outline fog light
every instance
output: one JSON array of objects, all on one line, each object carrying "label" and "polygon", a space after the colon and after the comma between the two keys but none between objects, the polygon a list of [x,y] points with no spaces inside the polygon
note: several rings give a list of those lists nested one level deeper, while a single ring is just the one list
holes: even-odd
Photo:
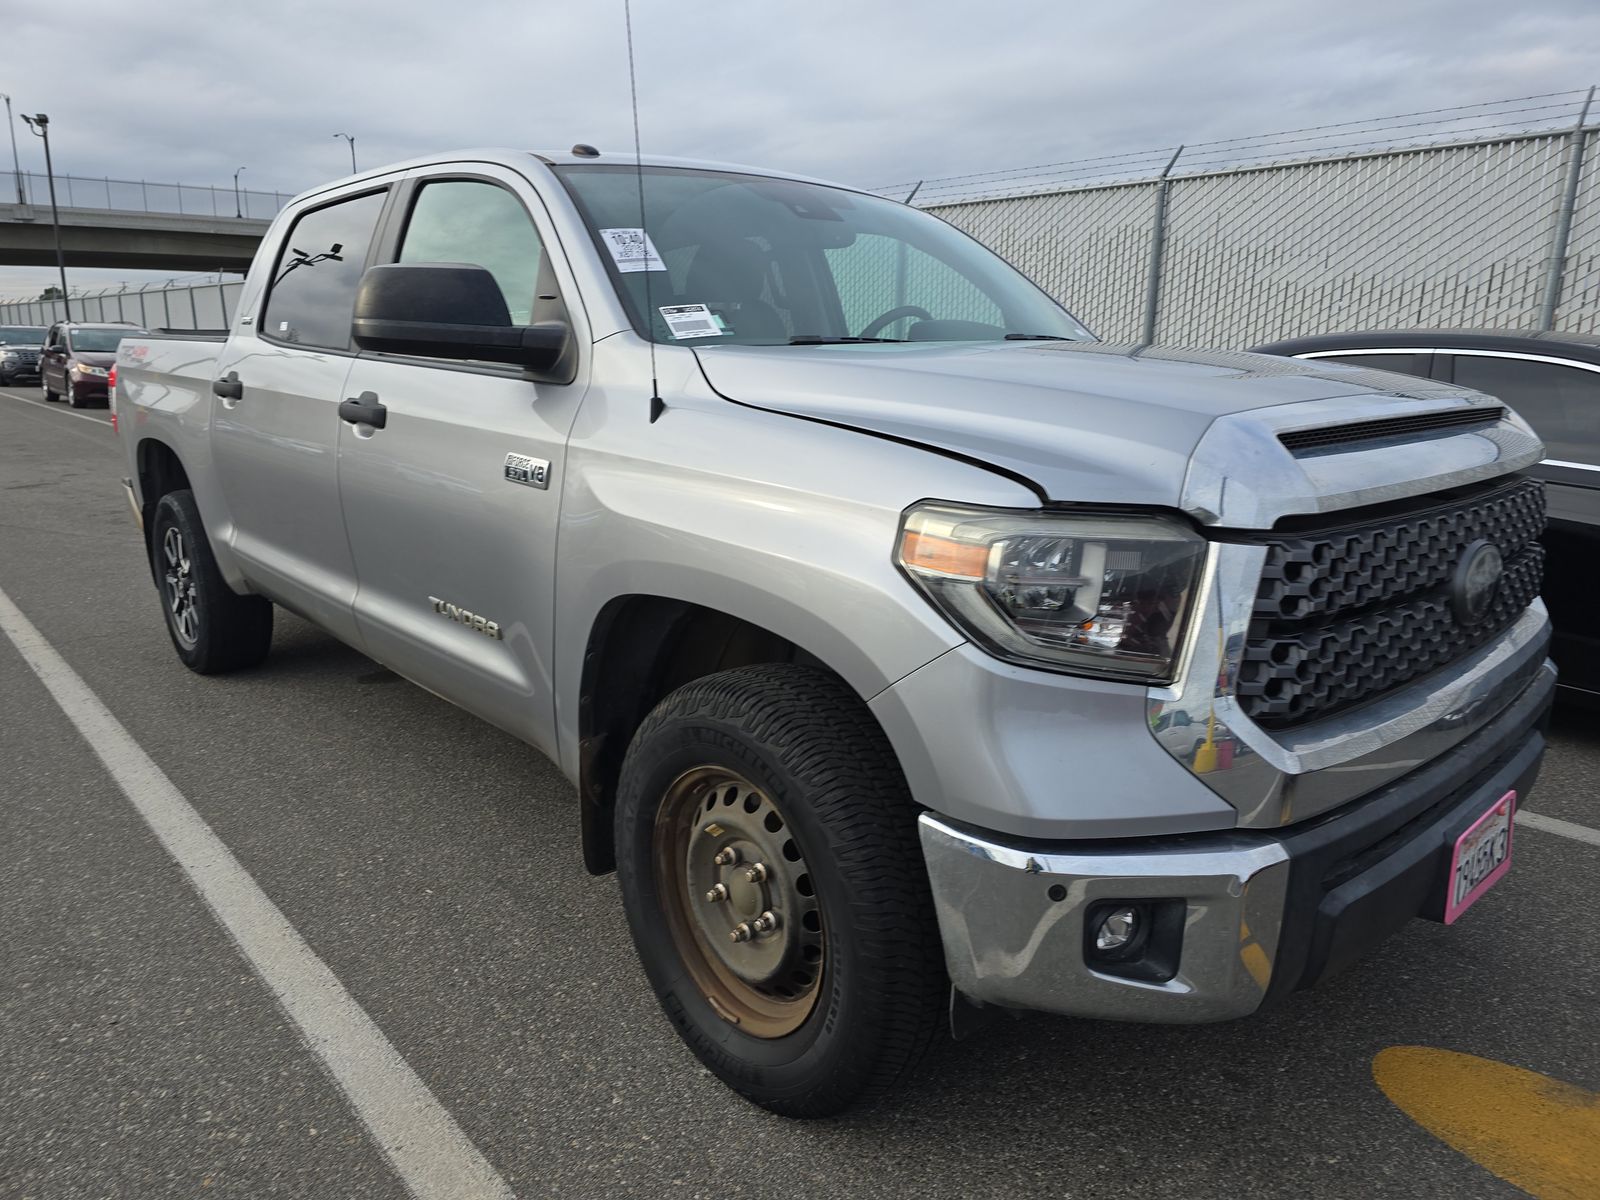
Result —
[{"label": "fog light", "polygon": [[1106,953],[1117,951],[1130,943],[1139,931],[1139,911],[1132,907],[1122,907],[1111,910],[1101,922],[1095,934],[1095,948]]}]

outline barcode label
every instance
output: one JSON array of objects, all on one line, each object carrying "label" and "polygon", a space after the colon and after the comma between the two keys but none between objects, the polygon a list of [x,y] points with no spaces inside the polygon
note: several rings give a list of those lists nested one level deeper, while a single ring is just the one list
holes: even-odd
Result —
[{"label": "barcode label", "polygon": [[674,338],[679,340],[699,337],[720,336],[723,331],[718,325],[706,305],[701,304],[662,306],[659,310]]},{"label": "barcode label", "polygon": [[643,229],[623,228],[609,228],[599,230],[601,238],[618,270],[624,273],[643,271],[662,271],[667,270],[647,233]]}]

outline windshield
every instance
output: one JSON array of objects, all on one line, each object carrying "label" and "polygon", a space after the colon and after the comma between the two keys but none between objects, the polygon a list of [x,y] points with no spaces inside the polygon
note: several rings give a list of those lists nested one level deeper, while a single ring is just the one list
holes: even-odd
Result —
[{"label": "windshield", "polygon": [[70,335],[71,350],[80,353],[114,353],[122,339],[144,333],[144,329],[120,328],[108,329],[82,328],[71,330]]},{"label": "windshield", "polygon": [[637,331],[660,342],[782,344],[861,339],[927,341],[997,340],[1010,335],[1092,340],[1088,331],[1021,274],[964,233],[928,214],[894,201],[821,185],[720,171],[657,167],[643,168],[646,239],[640,232],[640,179],[632,165],[586,164],[556,167],[592,233]]},{"label": "windshield", "polygon": [[33,346],[42,345],[46,331],[45,327],[19,326],[0,326],[0,344]]}]

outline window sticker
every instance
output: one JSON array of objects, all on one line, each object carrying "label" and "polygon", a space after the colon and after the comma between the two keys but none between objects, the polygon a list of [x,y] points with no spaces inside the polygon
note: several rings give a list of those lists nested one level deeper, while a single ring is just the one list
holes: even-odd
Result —
[{"label": "window sticker", "polygon": [[663,271],[667,269],[647,233],[641,228],[612,228],[598,230],[619,272]]},{"label": "window sticker", "polygon": [[705,304],[663,306],[658,310],[664,318],[673,337],[680,340],[702,337],[719,336],[725,331],[721,322],[712,315]]}]

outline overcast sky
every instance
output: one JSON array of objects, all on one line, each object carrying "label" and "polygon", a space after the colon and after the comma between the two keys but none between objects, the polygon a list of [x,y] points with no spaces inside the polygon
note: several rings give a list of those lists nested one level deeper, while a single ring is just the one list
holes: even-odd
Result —
[{"label": "overcast sky", "polygon": [[[810,0],[802,4],[757,0],[717,4],[633,0],[644,149],[771,166],[871,186],[1562,90],[1600,82],[1600,2],[1594,0],[1138,0]],[[18,112],[48,112],[58,173],[229,186],[238,165],[246,186],[293,192],[348,172],[349,152],[334,132],[354,133],[361,168],[458,146],[563,149],[580,140],[616,153],[631,150],[622,0],[282,0],[246,6],[233,0],[76,0],[70,5],[7,5],[0,82]],[[51,270],[0,267],[0,295],[33,294],[55,278]],[[151,278],[137,272],[72,270],[73,287]],[[24,169],[43,169],[40,143],[16,122]]]}]

